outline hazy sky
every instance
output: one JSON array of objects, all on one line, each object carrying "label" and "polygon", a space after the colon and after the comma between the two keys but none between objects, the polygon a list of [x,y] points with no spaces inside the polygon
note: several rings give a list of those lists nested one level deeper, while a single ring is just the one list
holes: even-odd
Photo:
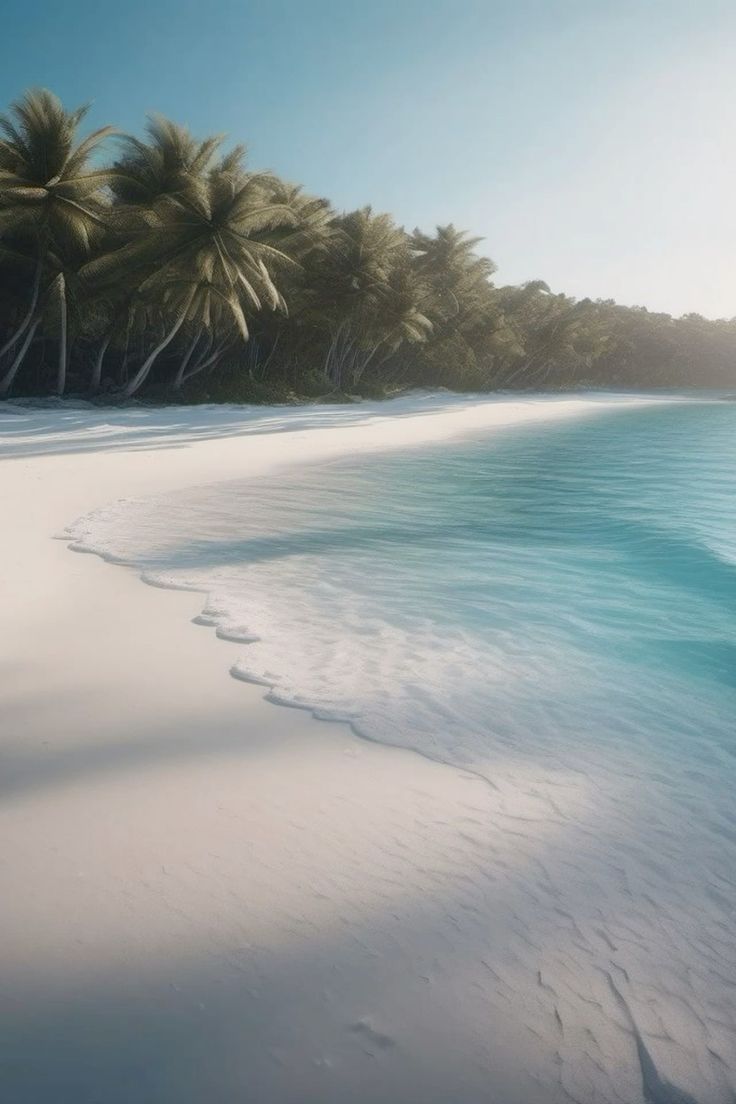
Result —
[{"label": "hazy sky", "polygon": [[271,168],[346,207],[368,204],[391,211],[409,228],[451,221],[485,237],[484,249],[498,263],[501,283],[537,278],[576,296],[608,297],[678,313],[694,310],[710,316],[736,316],[736,0],[606,2],[559,0],[100,0],[4,0],[0,101],[5,104],[30,84],[49,86],[71,105],[94,100],[92,119],[139,131],[145,112],[155,109],[190,125],[199,135],[219,130],[248,143],[253,166]]}]

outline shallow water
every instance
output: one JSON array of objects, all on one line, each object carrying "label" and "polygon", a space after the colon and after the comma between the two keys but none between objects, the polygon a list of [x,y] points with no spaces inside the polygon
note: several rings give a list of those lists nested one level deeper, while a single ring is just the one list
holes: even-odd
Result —
[{"label": "shallow water", "polygon": [[491,792],[495,830],[472,844],[472,856],[488,886],[514,882],[513,934],[487,997],[539,1036],[543,1079],[581,1100],[724,1101],[736,1099],[736,947],[733,928],[736,886],[736,405],[696,401],[659,406],[595,411],[573,421],[522,427],[378,456],[350,457],[258,478],[112,505],[81,520],[70,532],[78,546],[139,567],[150,581],[208,592],[203,618],[224,635],[248,641],[234,674],[270,685],[273,698],[348,722],[366,739],[407,748],[482,778]]}]

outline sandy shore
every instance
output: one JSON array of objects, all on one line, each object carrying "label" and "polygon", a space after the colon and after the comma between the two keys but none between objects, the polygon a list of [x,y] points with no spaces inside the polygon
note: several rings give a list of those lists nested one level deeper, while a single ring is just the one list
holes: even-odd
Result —
[{"label": "sandy shore", "polygon": [[[245,414],[99,413],[41,411],[0,416],[2,635],[0,639],[2,980],[0,1098],[19,1104],[227,1104],[231,1101],[328,1104],[352,1101],[530,1103],[559,1099],[539,1086],[514,1016],[490,1021],[477,973],[491,968],[487,939],[504,955],[503,918],[494,926],[494,897],[474,874],[468,825],[477,845],[493,831],[494,797],[480,780],[410,754],[361,742],[348,729],[265,703],[260,690],[226,677],[239,648],[190,623],[203,604],[202,596],[143,587],[132,571],[70,552],[63,541],[50,539],[78,516],[110,500],[244,475],[294,458],[389,446],[407,436],[431,440],[459,429],[429,412],[378,421],[350,414],[351,425],[276,412],[261,415],[258,430]],[[499,404],[498,424],[530,416],[519,404]],[[471,428],[477,415],[457,410]]]}]

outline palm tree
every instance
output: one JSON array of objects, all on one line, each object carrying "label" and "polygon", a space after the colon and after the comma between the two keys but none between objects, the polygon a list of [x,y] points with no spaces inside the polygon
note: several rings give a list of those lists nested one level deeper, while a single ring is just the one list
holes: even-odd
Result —
[{"label": "palm tree", "polygon": [[713,322],[692,314],[679,319],[606,301],[576,301],[535,280],[519,287],[495,287],[493,262],[478,252],[479,241],[451,224],[407,235],[390,217],[365,208],[337,216],[328,203],[273,175],[246,171],[243,146],[224,151],[221,135],[198,139],[187,128],[160,115],[150,116],[143,137],[121,136],[116,161],[106,169],[93,163],[98,146],[113,130],[104,126],[85,138],[78,136],[87,109],[67,110],[51,92],[35,89],[23,95],[0,119],[0,398],[8,394],[23,370],[35,386],[46,387],[48,350],[55,359],[53,390],[62,395],[69,380],[87,379],[93,394],[109,381],[121,396],[132,396],[164,375],[176,393],[191,379],[218,365],[223,397],[256,395],[267,373],[279,387],[314,396],[350,386],[368,390],[397,382],[471,389],[587,383],[685,384],[700,363],[704,379],[727,386],[736,356],[736,319]]},{"label": "palm tree", "polygon": [[368,369],[375,375],[389,359],[407,346],[420,346],[432,338],[433,324],[424,312],[425,289],[407,257],[401,262],[396,264],[388,279],[386,286],[377,298],[376,307],[367,336],[370,340],[353,352],[351,371],[353,387],[358,384]]},{"label": "palm tree", "polygon": [[328,200],[309,195],[298,185],[290,184],[271,174],[263,174],[262,185],[267,192],[271,203],[278,204],[292,212],[292,219],[273,229],[273,242],[281,245],[291,258],[302,263],[310,255],[316,252],[323,258],[335,238],[334,213]]},{"label": "palm tree", "polygon": [[[76,138],[79,125],[87,112],[87,106],[68,112],[54,94],[37,88],[12,105],[9,114],[0,116],[0,237],[16,251],[33,261],[33,274],[24,313],[0,351],[0,356],[10,351],[33,326],[55,324],[58,340],[57,394],[64,393],[68,353],[68,301],[69,275],[88,257],[105,226],[103,191],[113,178],[107,169],[90,170],[88,166],[93,151],[114,131],[109,125],[98,129],[81,141]],[[16,357],[7,374],[15,374],[20,366]],[[24,340],[20,348],[24,356],[29,344]]]},{"label": "palm tree", "polygon": [[[123,154],[114,164],[115,177],[112,184],[115,197],[124,204],[139,205],[151,205],[164,196],[181,197],[195,190],[211,168],[214,157],[223,140],[222,136],[212,136],[202,141],[194,138],[188,129],[158,114],[154,114],[148,117],[146,127],[148,141],[129,135],[121,136],[120,141],[123,147]],[[237,160],[243,155],[242,147],[238,147],[228,156]]]},{"label": "palm tree", "polygon": [[415,229],[410,242],[417,274],[427,289],[424,309],[434,323],[438,339],[462,332],[467,314],[477,314],[481,302],[486,302],[490,279],[496,267],[490,259],[476,253],[476,248],[483,239],[471,236],[450,224],[437,227],[433,237]]},{"label": "palm tree", "polygon": [[381,323],[382,315],[387,314],[396,286],[394,282],[398,268],[405,267],[409,260],[407,236],[387,214],[374,214],[369,206],[343,215],[333,221],[334,233],[325,254],[310,258],[307,276],[309,312],[315,326],[326,332],[326,349],[324,355],[324,376],[336,388],[340,388],[346,376],[357,380],[381,347],[389,331]]},{"label": "palm tree", "polygon": [[414,372],[429,382],[472,388],[481,385],[489,361],[493,360],[500,347],[500,336],[504,328],[502,313],[495,297],[491,279],[496,267],[491,259],[475,252],[481,240],[449,224],[437,227],[433,236],[415,229],[410,242],[416,271],[426,290],[421,308],[433,323],[432,342],[415,350]]},{"label": "palm tree", "polygon": [[183,188],[176,194],[162,194],[151,206],[138,209],[135,223],[130,229],[132,240],[116,251],[88,264],[83,273],[88,280],[114,283],[124,279],[149,306],[151,317],[160,323],[160,338],[123,390],[126,398],[138,392],[160,355],[169,347],[185,324],[194,334],[214,330],[220,343],[229,341],[234,330],[243,342],[249,340],[248,316],[265,308],[284,311],[287,307],[275,280],[293,261],[279,246],[278,232],[296,221],[290,206],[272,201],[260,176],[243,172],[239,159],[229,159],[199,179],[195,188]]},{"label": "palm tree", "polygon": [[448,274],[456,275],[468,271],[477,273],[486,279],[495,271],[495,266],[490,259],[477,254],[476,249],[483,239],[479,237],[470,237],[466,231],[458,230],[452,223],[438,226],[434,235],[429,235],[416,228],[411,237],[411,247],[421,259],[420,267],[429,273]]}]

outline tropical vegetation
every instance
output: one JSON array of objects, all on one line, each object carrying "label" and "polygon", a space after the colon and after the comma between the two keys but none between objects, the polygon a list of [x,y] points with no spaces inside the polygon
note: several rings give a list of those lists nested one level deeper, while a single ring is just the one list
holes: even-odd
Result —
[{"label": "tropical vegetation", "polygon": [[408,231],[369,207],[344,213],[271,173],[250,170],[242,147],[225,149],[221,135],[198,140],[184,127],[159,116],[150,118],[143,138],[118,133],[108,126],[80,136],[86,108],[68,110],[47,90],[31,90],[0,116],[0,396],[75,394],[101,399],[246,400],[380,394],[417,386],[474,390],[603,386],[732,386],[736,381],[736,319],[711,321],[693,313],[680,318],[599,300],[575,300],[536,280],[520,286],[496,286],[493,263],[478,251],[480,241],[448,224],[432,232]]}]

